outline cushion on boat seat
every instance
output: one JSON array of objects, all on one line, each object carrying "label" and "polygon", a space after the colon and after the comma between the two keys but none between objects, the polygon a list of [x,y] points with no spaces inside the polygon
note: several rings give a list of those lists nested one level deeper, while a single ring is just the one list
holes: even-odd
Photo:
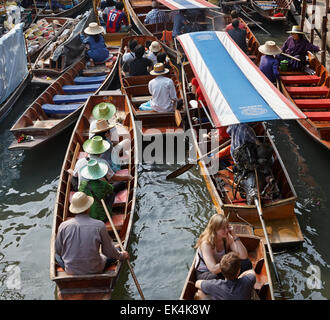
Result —
[{"label": "cushion on boat seat", "polygon": [[129,174],[129,170],[127,169],[124,169],[116,171],[116,175],[123,176],[127,176]]},{"label": "cushion on boat seat", "polygon": [[286,89],[290,95],[294,95],[309,96],[318,95],[320,96],[328,94],[329,88],[325,86],[319,86],[317,87],[286,87]]},{"label": "cushion on boat seat", "polygon": [[92,84],[101,83],[106,79],[106,75],[102,75],[100,76],[84,77],[78,76],[74,78],[74,83],[78,85],[79,84]]},{"label": "cushion on boat seat", "polygon": [[295,104],[300,108],[315,109],[320,108],[318,109],[325,108],[330,108],[330,99],[298,99],[294,100]]},{"label": "cushion on boat seat", "polygon": [[75,110],[81,106],[81,104],[68,104],[64,105],[50,104],[46,104],[42,105],[42,107],[43,111],[48,115],[57,114],[69,114],[75,111]]},{"label": "cushion on boat seat", "polygon": [[282,82],[285,84],[316,84],[319,82],[320,78],[319,76],[315,75],[294,75],[289,76],[282,76],[280,77]]},{"label": "cushion on boat seat", "polygon": [[[125,219],[125,215],[123,214],[112,214],[111,217],[113,223],[116,229],[116,230],[120,230],[123,226]],[[108,220],[105,224],[108,231],[111,230],[112,230],[111,224]]]},{"label": "cushion on boat seat", "polygon": [[304,114],[310,119],[314,121],[330,121],[330,112],[305,112]]},{"label": "cushion on boat seat", "polygon": [[77,93],[90,92],[94,92],[100,87],[101,83],[97,83],[95,84],[74,85],[64,85],[62,88],[65,94],[66,93],[68,94],[73,93]]},{"label": "cushion on boat seat", "polygon": [[119,191],[115,196],[114,204],[113,205],[126,203],[128,196],[128,189],[124,189],[124,190]]},{"label": "cushion on boat seat", "polygon": [[89,94],[85,94],[67,95],[54,95],[53,98],[54,103],[57,104],[71,103],[78,102],[84,102],[94,93],[87,93]]}]

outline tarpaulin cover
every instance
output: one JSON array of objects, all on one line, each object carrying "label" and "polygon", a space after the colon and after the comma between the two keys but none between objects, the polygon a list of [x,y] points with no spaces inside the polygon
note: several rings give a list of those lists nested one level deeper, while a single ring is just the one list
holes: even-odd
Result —
[{"label": "tarpaulin cover", "polygon": [[185,34],[177,37],[181,44],[189,61],[203,93],[209,108],[213,121],[217,127],[240,123],[283,119],[293,119],[306,118],[306,116],[287,99],[282,94],[265,76],[255,64],[247,57],[226,32],[220,32],[207,31]]},{"label": "tarpaulin cover", "polygon": [[7,33],[0,38],[0,103],[6,100],[10,95],[21,83],[28,73],[26,53],[23,31],[24,24],[20,23]]},{"label": "tarpaulin cover", "polygon": [[207,1],[203,0],[158,0],[158,1],[167,7],[172,10],[189,9],[196,9],[215,8],[220,8],[215,5]]}]

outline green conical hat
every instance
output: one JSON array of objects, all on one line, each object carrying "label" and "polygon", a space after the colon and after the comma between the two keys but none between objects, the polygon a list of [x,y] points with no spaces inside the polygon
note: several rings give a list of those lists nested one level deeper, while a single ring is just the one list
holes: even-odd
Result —
[{"label": "green conical hat", "polygon": [[86,179],[91,180],[95,180],[99,179],[103,177],[107,174],[108,170],[108,167],[106,163],[102,161],[98,161],[95,159],[93,159],[88,161],[87,165],[82,168],[80,172],[82,176]]},{"label": "green conical hat", "polygon": [[116,112],[116,106],[111,103],[103,102],[98,104],[93,108],[92,113],[96,120],[97,119],[103,119],[108,120],[113,117]]},{"label": "green conical hat", "polygon": [[83,150],[88,153],[91,154],[99,154],[103,153],[109,149],[110,147],[110,143],[102,138],[101,136],[95,136],[91,139],[89,139],[84,142],[83,146]]}]

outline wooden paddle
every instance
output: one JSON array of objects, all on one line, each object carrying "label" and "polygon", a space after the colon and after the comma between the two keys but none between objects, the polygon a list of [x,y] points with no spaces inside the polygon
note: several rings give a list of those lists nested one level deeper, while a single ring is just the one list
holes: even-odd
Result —
[{"label": "wooden paddle", "polygon": [[[182,174],[192,168],[195,164],[196,163],[188,163],[174,171],[168,175],[167,174],[166,180],[169,180],[178,176]],[[212,153],[217,151],[221,148],[225,147],[230,144],[231,140],[232,139],[230,139],[226,141],[226,142],[215,148],[201,157],[197,159],[197,163],[198,162],[206,157]]]},{"label": "wooden paddle", "polygon": [[273,267],[276,279],[281,288],[282,286],[278,273],[275,263],[273,254],[271,246],[267,232],[266,227],[263,216],[263,211],[262,213],[260,194],[259,188],[259,184],[257,170],[255,167],[255,173],[257,190],[258,194],[258,199],[255,198],[254,200],[258,211],[260,221],[261,221],[262,226],[266,241],[270,257]]},{"label": "wooden paddle", "polygon": [[[118,242],[120,247],[122,251],[125,251],[122,245],[121,239],[120,238],[115,227],[109,212],[103,199],[101,199],[101,202],[105,211],[112,228],[113,231],[116,237],[117,242]],[[130,260],[126,260],[132,276],[137,288],[142,300],[145,300],[143,293],[135,275],[134,271],[129,261]]]},{"label": "wooden paddle", "polygon": [[300,59],[285,53],[281,52],[280,54],[290,58],[292,59],[300,62],[302,60]]}]

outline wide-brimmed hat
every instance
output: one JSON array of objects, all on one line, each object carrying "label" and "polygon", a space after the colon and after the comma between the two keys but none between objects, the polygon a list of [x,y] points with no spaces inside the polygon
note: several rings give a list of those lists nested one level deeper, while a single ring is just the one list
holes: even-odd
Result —
[{"label": "wide-brimmed hat", "polygon": [[89,196],[82,192],[76,192],[72,197],[70,206],[69,208],[70,212],[76,214],[84,212],[91,207],[94,202],[94,201],[93,197]]},{"label": "wide-brimmed hat", "polygon": [[274,41],[266,41],[264,45],[261,45],[258,49],[262,54],[269,55],[277,55],[281,53],[281,49],[278,47]]},{"label": "wide-brimmed hat", "polygon": [[292,25],[292,29],[291,31],[287,31],[287,33],[294,34],[292,33],[301,34],[306,34],[306,32],[302,31],[299,25],[294,25],[293,27]]},{"label": "wide-brimmed hat", "polygon": [[104,28],[100,26],[95,22],[91,22],[93,23],[90,23],[88,27],[85,30],[84,28],[84,33],[90,35],[94,35],[104,33]]},{"label": "wide-brimmed hat", "polygon": [[95,106],[94,107],[92,111],[94,118],[99,119],[103,119],[108,120],[113,117],[113,116],[116,112],[116,106],[111,103],[104,102],[100,103]]},{"label": "wide-brimmed hat", "polygon": [[86,140],[83,144],[83,150],[88,153],[91,154],[99,154],[103,153],[109,149],[110,147],[110,143],[102,138],[101,136],[94,136],[93,138]]},{"label": "wide-brimmed hat", "polygon": [[83,178],[90,180],[95,180],[99,179],[103,177],[107,174],[108,170],[108,167],[106,163],[102,161],[99,161],[95,159],[92,159],[88,161],[87,165],[81,168],[80,173]]},{"label": "wide-brimmed hat", "polygon": [[169,72],[169,69],[165,68],[163,63],[156,63],[156,65],[155,63],[152,71],[150,71],[151,76],[152,75],[160,75],[165,74]]},{"label": "wide-brimmed hat", "polygon": [[104,119],[100,119],[96,121],[95,126],[95,127],[91,132],[95,134],[100,133],[107,131],[111,129],[116,125],[114,124],[108,124],[110,123],[106,120]]},{"label": "wide-brimmed hat", "polygon": [[159,42],[155,41],[153,41],[150,46],[149,49],[152,52],[156,52],[156,53],[160,51],[161,51],[162,48]]}]

